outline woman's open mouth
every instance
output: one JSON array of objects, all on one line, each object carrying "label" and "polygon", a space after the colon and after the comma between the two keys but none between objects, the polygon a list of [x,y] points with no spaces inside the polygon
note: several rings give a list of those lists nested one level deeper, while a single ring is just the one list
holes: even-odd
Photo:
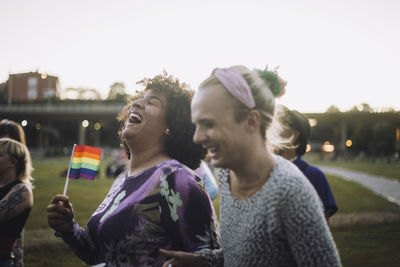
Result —
[{"label": "woman's open mouth", "polygon": [[140,115],[136,113],[131,113],[129,117],[129,122],[135,124],[140,124],[142,121],[142,119]]}]

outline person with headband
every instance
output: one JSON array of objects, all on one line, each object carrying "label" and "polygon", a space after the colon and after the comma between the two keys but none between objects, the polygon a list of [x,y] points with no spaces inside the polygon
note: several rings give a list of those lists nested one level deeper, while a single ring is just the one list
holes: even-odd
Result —
[{"label": "person with headband", "polygon": [[284,129],[281,135],[285,138],[292,137],[292,146],[276,152],[285,158],[292,161],[303,173],[315,188],[323,204],[325,217],[329,225],[329,218],[335,214],[338,209],[332,192],[328,182],[323,172],[318,168],[309,164],[305,161],[302,158],[306,151],[307,142],[310,135],[311,129],[308,119],[301,113],[295,110],[289,110],[286,106],[281,106],[279,117]]},{"label": "person with headband", "polygon": [[4,267],[9,266],[22,266],[21,262],[15,261],[14,249],[16,241],[19,239],[21,232],[27,220],[33,205],[32,180],[31,173],[33,169],[30,154],[26,146],[20,142],[9,138],[0,138],[0,266]]},{"label": "person with headband", "polygon": [[220,223],[221,249],[204,249],[194,254],[177,251],[160,251],[171,258],[162,266],[253,266],[341,266],[339,255],[324,216],[322,206],[317,194],[302,172],[289,161],[272,152],[286,145],[289,141],[280,137],[281,130],[275,115],[275,95],[281,94],[286,84],[273,71],[252,71],[242,66],[234,66],[229,68],[214,70],[211,76],[201,83],[192,101],[192,120],[196,127],[194,138],[195,143],[201,144],[208,150],[212,166],[220,168],[218,176],[220,184]]}]

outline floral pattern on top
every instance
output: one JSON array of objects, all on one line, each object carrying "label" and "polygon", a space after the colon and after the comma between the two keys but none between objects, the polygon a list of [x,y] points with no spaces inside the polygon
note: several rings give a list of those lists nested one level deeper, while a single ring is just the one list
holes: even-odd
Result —
[{"label": "floral pattern on top", "polygon": [[122,173],[113,184],[106,198],[89,220],[85,229],[74,223],[73,231],[61,234],[62,239],[69,245],[76,255],[89,264],[106,263],[106,266],[160,266],[168,259],[159,254],[159,248],[195,252],[205,248],[216,249],[220,247],[215,225],[215,216],[209,196],[199,178],[189,169],[177,161],[172,159],[159,164],[131,177],[127,176],[127,172]]}]

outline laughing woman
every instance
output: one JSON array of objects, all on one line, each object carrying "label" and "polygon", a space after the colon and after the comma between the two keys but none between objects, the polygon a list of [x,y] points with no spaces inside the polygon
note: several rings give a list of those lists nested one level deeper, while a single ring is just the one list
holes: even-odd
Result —
[{"label": "laughing woman", "polygon": [[199,145],[193,143],[192,138],[195,128],[191,122],[190,103],[193,92],[186,89],[186,84],[180,84],[179,80],[164,73],[153,78],[140,81],[145,87],[144,93],[137,94],[121,113],[119,117],[124,123],[121,135],[130,157],[130,167],[116,179],[104,201],[90,218],[85,228],[79,227],[75,222],[72,207],[67,196],[58,195],[54,197],[47,209],[49,224],[71,248],[77,256],[89,264],[106,263],[106,266],[159,266],[167,259],[158,252],[160,248],[193,252],[206,248],[214,249],[219,247],[214,225],[214,214],[209,196],[192,170],[198,167],[206,151]]}]

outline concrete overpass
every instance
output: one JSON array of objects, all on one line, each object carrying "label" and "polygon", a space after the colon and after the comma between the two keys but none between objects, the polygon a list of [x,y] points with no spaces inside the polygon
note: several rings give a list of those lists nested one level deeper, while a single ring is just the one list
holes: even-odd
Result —
[{"label": "concrete overpass", "polygon": [[124,106],[122,103],[104,102],[82,102],[75,103],[37,104],[22,104],[4,105],[0,105],[0,116],[7,118],[15,117],[21,119],[34,118],[43,119],[41,118],[58,119],[61,117],[71,119],[113,119],[121,111]]},{"label": "concrete overpass", "polygon": [[[26,121],[26,125],[24,129],[27,136],[27,142],[29,146],[37,148],[42,151],[47,151],[56,144],[60,146],[70,147],[71,143],[88,144],[98,146],[111,139],[116,140],[116,133],[118,130],[118,124],[116,117],[125,105],[123,103],[107,102],[78,101],[80,102],[67,103],[63,102],[59,103],[25,104],[0,105],[0,119],[6,118],[20,123]],[[89,127],[83,127],[83,121],[87,121]],[[66,129],[70,130],[66,137]],[[98,127],[93,130],[93,126]]]},{"label": "concrete overpass", "polygon": [[[82,144],[87,142],[92,137],[98,141],[94,140],[94,145],[100,142],[101,131],[95,131],[88,137],[87,129],[82,126],[82,121],[88,120],[91,125],[97,122],[101,124],[104,134],[109,134],[117,131],[118,125],[115,118],[123,108],[123,103],[100,101],[79,101],[75,102],[46,103],[40,104],[22,104],[0,105],[0,119],[5,118],[13,120],[20,123],[24,120],[31,122],[39,123],[42,130],[37,138],[39,138],[39,146],[46,148],[48,144],[48,135],[55,134],[60,130],[54,125],[61,123],[68,125],[73,128],[76,132],[78,143]],[[327,123],[333,127],[334,133],[334,144],[338,152],[343,152],[345,149],[345,142],[348,138],[348,126],[359,121],[368,121],[372,123],[379,121],[388,121],[400,127],[400,112],[371,113],[365,112],[335,112],[331,113],[305,113],[308,118],[321,122]],[[61,136],[63,134],[57,133]]]}]

